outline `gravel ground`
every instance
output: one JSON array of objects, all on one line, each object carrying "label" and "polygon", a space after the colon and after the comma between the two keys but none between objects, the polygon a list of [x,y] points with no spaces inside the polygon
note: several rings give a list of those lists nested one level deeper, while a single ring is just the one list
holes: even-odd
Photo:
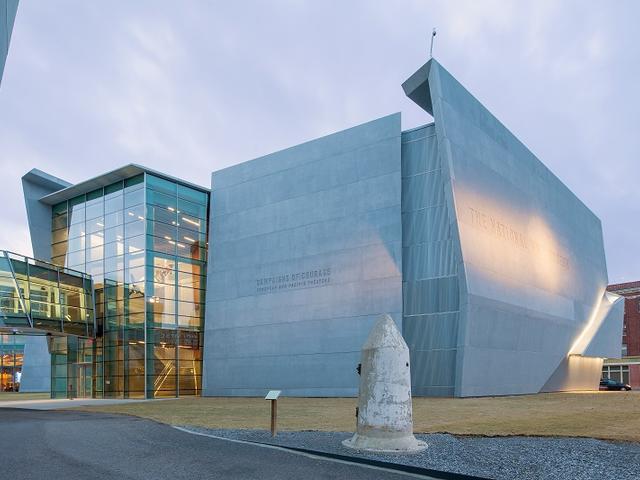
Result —
[{"label": "gravel ground", "polygon": [[421,453],[405,455],[373,454],[353,451],[342,446],[341,441],[350,437],[352,433],[336,432],[302,431],[298,432],[282,431],[273,439],[267,430],[228,430],[185,427],[193,431],[229,438],[287,446],[406,464],[442,471],[461,473],[495,479],[621,479],[640,479],[640,444],[577,438],[509,437],[468,437],[439,434],[416,435],[416,437],[427,442],[429,447]]}]

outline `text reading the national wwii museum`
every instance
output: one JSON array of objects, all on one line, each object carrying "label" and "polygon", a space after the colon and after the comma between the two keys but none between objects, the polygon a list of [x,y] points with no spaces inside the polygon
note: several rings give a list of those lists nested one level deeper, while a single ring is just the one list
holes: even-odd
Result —
[{"label": "text reading the national wwii museum", "polygon": [[256,288],[258,294],[287,290],[322,286],[330,283],[331,279],[331,267],[324,268],[269,277],[260,278],[256,280]]},{"label": "text reading the national wwii museum", "polygon": [[538,240],[531,238],[531,237],[489,214],[482,212],[472,207],[468,207],[471,215],[471,223],[473,227],[483,230],[496,237],[506,240],[517,247],[537,255],[546,255],[564,269],[569,269],[569,258],[557,251],[551,242],[542,239]]}]

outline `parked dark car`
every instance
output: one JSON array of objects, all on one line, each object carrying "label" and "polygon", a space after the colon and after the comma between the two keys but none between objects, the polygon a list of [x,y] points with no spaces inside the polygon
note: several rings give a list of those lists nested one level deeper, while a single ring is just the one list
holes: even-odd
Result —
[{"label": "parked dark car", "polygon": [[600,390],[610,390],[619,391],[623,390],[630,391],[632,387],[628,384],[622,383],[612,379],[609,378],[605,379],[601,379],[600,384]]}]

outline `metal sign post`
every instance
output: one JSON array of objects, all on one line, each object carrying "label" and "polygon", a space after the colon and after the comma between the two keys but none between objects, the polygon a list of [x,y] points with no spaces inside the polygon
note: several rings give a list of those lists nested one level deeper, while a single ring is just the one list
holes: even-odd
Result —
[{"label": "metal sign post", "polygon": [[264,399],[271,401],[271,433],[272,437],[275,437],[277,433],[277,400],[281,392],[282,391],[276,390],[270,390]]}]

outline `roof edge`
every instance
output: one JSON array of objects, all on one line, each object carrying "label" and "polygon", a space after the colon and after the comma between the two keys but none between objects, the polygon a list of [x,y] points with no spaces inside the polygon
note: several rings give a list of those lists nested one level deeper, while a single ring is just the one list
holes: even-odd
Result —
[{"label": "roof edge", "polygon": [[34,168],[22,176],[22,180],[32,183],[45,188],[58,191],[69,187],[73,184],[64,180],[47,173],[36,168]]},{"label": "roof edge", "polygon": [[173,182],[204,192],[209,193],[210,189],[172,176],[140,165],[131,163],[76,184],[68,184],[67,187],[42,197],[40,201],[49,205],[53,205],[64,201],[74,197],[142,173],[148,173]]}]

